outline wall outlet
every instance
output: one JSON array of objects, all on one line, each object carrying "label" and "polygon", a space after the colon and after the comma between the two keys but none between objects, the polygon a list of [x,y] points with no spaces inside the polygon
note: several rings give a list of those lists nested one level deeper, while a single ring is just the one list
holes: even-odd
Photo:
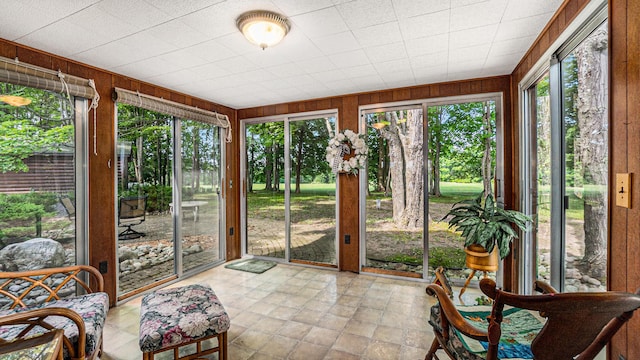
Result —
[{"label": "wall outlet", "polygon": [[230,227],[229,230],[229,235],[232,236],[234,235],[234,227]]},{"label": "wall outlet", "polygon": [[108,262],[106,261],[101,261],[99,264],[99,272],[102,274],[104,274],[108,272]]},{"label": "wall outlet", "polygon": [[626,359],[623,355],[619,355],[618,360],[626,360]]},{"label": "wall outlet", "polygon": [[344,243],[346,244],[350,244],[350,236],[349,234],[345,234],[344,239]]}]

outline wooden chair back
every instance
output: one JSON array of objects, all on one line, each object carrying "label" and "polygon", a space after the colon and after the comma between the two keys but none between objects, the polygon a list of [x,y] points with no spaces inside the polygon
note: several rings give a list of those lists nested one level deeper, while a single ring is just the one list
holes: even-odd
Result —
[{"label": "wooden chair back", "polygon": [[482,292],[494,300],[491,314],[489,318],[488,336],[489,344],[487,359],[497,359],[497,353],[501,332],[502,312],[505,305],[536,311],[548,320],[531,344],[531,350],[536,360],[573,359],[577,357],[582,360],[592,359],[600,352],[613,336],[631,317],[634,311],[640,307],[640,290],[635,293],[615,292],[553,293],[538,295],[519,295],[503,291],[497,287],[493,280],[486,278],[481,280],[480,285]]}]

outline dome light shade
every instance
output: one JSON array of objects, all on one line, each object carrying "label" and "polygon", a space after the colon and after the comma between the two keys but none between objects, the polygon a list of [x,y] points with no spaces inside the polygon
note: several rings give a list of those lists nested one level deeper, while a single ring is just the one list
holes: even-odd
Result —
[{"label": "dome light shade", "polygon": [[263,50],[279,43],[290,30],[290,25],[288,19],[281,15],[270,11],[259,10],[244,13],[237,18],[236,23],[237,27],[250,42],[260,46]]}]

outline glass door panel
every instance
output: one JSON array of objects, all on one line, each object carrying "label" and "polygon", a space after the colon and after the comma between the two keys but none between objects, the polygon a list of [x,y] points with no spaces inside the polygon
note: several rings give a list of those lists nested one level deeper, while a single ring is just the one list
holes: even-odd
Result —
[{"label": "glass door panel", "polygon": [[284,127],[284,121],[263,123],[247,125],[245,133],[245,149],[246,215],[246,251],[249,255],[279,258],[285,258],[286,236],[284,190],[284,168],[285,164]]},{"label": "glass door panel", "polygon": [[325,159],[326,149],[336,127],[335,116],[315,119],[290,121],[290,155],[291,173],[289,205],[290,219],[290,259],[314,263],[321,263],[337,265],[336,252],[336,179]]},{"label": "glass door panel", "polygon": [[536,279],[550,282],[551,266],[550,258],[551,250],[551,132],[551,119],[549,85],[549,76],[547,72],[533,88],[529,90],[530,103],[532,107],[531,112],[535,126],[533,136],[535,137],[531,168],[535,173],[534,177],[536,182],[534,187],[535,205],[532,212],[535,220],[535,228],[532,234],[536,245],[535,253],[536,257]]},{"label": "glass door panel", "polygon": [[169,116],[128,105],[118,104],[117,165],[117,201],[119,277],[119,296],[150,285],[175,274],[174,243],[174,232],[173,219],[171,214],[172,198],[173,143],[172,136],[173,119]]},{"label": "glass door panel", "polygon": [[367,173],[365,252],[363,258],[363,266],[391,271],[418,274],[422,277],[423,271],[424,243],[424,180],[423,176],[424,150],[422,108],[407,109],[370,113],[366,113],[367,143],[369,150]]},{"label": "glass door panel", "polygon": [[182,174],[181,224],[183,271],[187,272],[201,265],[210,264],[221,259],[220,245],[221,167],[221,158],[219,128],[210,124],[186,120],[181,122]]},{"label": "glass door panel", "polygon": [[443,218],[456,202],[475,199],[481,192],[495,194],[496,162],[496,102],[492,100],[474,102],[452,103],[428,107],[428,166],[429,180],[428,185],[429,205],[428,247],[430,272],[442,266],[450,278],[466,279],[465,266],[464,240],[460,235],[449,228],[447,220]]},{"label": "glass door panel", "polygon": [[564,291],[587,291],[590,287],[606,291],[607,238],[608,160],[607,72],[608,67],[607,54],[607,26],[606,21],[596,29],[561,61],[562,101],[562,119],[564,127],[564,192],[565,222],[564,226],[565,246],[565,276]]}]

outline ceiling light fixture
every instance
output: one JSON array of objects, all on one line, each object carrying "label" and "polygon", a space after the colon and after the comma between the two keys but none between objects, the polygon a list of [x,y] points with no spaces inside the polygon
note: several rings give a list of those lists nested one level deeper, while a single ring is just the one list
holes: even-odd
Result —
[{"label": "ceiling light fixture", "polygon": [[237,27],[250,42],[260,46],[263,50],[279,43],[290,30],[290,25],[287,18],[279,14],[270,11],[260,10],[243,13],[236,20]]},{"label": "ceiling light fixture", "polygon": [[0,101],[12,106],[18,107],[23,106],[29,105],[32,101],[31,99],[25,97],[13,95],[0,95]]}]

